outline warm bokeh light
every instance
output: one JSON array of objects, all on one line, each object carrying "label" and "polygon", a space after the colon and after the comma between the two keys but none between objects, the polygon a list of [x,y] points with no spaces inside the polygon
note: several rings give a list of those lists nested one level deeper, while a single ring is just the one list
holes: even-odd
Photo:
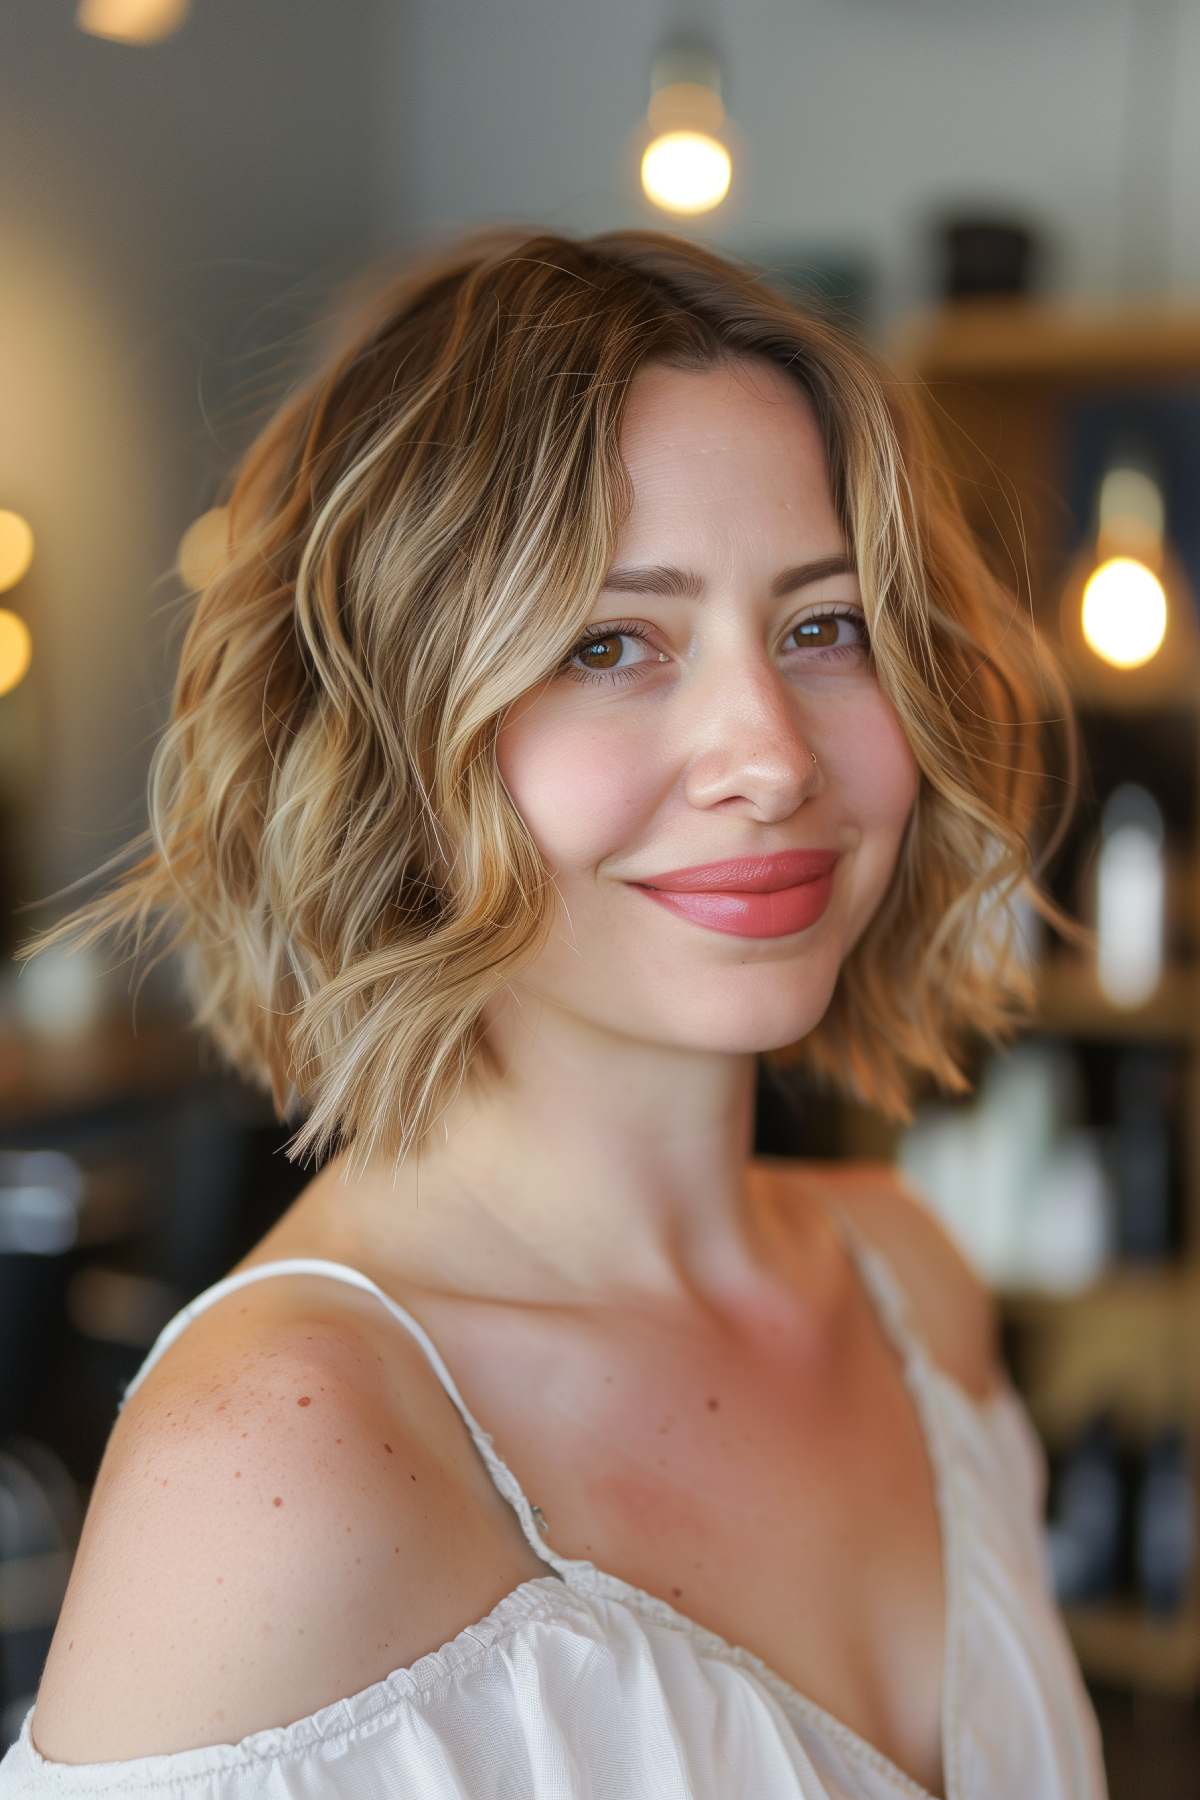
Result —
[{"label": "warm bokeh light", "polygon": [[641,175],[643,188],[648,198],[663,209],[677,214],[697,214],[712,209],[725,198],[731,185],[732,163],[728,150],[716,139],[703,132],[677,129],[657,137],[647,148],[642,158]]},{"label": "warm bokeh light", "polygon": [[21,515],[11,511],[0,510],[0,592],[6,591],[22,579],[30,567],[34,552],[34,537],[31,527]]},{"label": "warm bokeh light", "polygon": [[183,23],[189,10],[190,0],[80,0],[75,20],[80,29],[92,35],[130,44],[142,44],[160,41],[175,32]]},{"label": "warm bokeh light", "polygon": [[181,538],[177,554],[177,569],[186,587],[192,591],[200,591],[210,582],[228,557],[229,516],[227,507],[220,506],[207,511],[192,522]]},{"label": "warm bokeh light", "polygon": [[1087,644],[1103,661],[1122,669],[1138,667],[1149,661],[1158,651],[1166,634],[1167,604],[1162,584],[1150,569],[1132,557],[1118,556],[1107,559],[1092,573],[1084,589],[1082,603],[1082,633]]},{"label": "warm bokeh light", "polygon": [[0,608],[0,695],[6,694],[18,685],[28,670],[32,657],[32,640],[27,626],[20,616],[5,608]]}]

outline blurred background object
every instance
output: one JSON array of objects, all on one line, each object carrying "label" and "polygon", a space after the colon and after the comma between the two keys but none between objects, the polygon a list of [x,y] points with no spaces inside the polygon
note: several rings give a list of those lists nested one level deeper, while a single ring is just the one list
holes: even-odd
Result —
[{"label": "blurred background object", "polygon": [[478,222],[510,218],[578,232],[653,225],[710,240],[878,346],[902,379],[925,383],[943,452],[985,551],[1068,662],[1088,758],[1079,815],[1046,877],[1053,895],[1097,930],[1096,959],[1065,953],[1018,904],[1013,913],[1040,998],[1036,1027],[1003,1055],[980,1043],[969,1097],[927,1094],[905,1130],[828,1095],[760,1088],[756,1147],[763,1154],[895,1160],[997,1290],[1008,1359],[1051,1457],[1047,1534],[1054,1577],[1103,1724],[1113,1800],[1195,1794],[1200,1755],[1200,1456],[1200,633],[1200,238],[1192,227],[1200,194],[1200,9],[1151,0],[811,0],[803,8],[586,6],[579,0],[418,0],[300,8],[277,0],[10,0],[0,30],[3,280],[0,294],[0,1086],[0,1750],[31,1703],[117,1399],[167,1318],[250,1249],[308,1178],[281,1154],[290,1133],[216,1063],[186,1023],[170,959],[144,977],[100,954],[44,955],[15,974],[10,952],[145,824],[145,778],[169,700],[177,607],[220,561],[228,538],[217,482],[305,357],[342,283],[371,259]]}]

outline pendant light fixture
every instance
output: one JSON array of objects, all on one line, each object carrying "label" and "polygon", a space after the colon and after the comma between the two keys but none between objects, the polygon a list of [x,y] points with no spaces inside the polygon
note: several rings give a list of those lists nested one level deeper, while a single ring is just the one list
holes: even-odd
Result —
[{"label": "pendant light fixture", "polygon": [[1060,629],[1063,645],[1084,688],[1111,697],[1143,698],[1191,684],[1200,670],[1194,604],[1188,577],[1166,534],[1161,463],[1149,441],[1127,434],[1108,454],[1097,486],[1092,527],[1068,569],[1060,595]]},{"label": "pendant light fixture", "polygon": [[643,193],[656,207],[675,215],[697,215],[712,211],[724,201],[731,187],[733,164],[722,92],[721,69],[715,53],[704,39],[690,33],[670,37],[654,58],[651,75],[651,96],[645,121],[650,134],[641,155],[640,176]]}]

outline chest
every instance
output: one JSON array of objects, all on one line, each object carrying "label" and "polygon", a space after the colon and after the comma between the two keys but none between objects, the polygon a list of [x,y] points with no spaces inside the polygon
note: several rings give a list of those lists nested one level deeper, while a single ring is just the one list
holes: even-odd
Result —
[{"label": "chest", "polygon": [[783,1339],[774,1351],[757,1341],[752,1351],[701,1337],[680,1339],[631,1326],[600,1344],[571,1338],[540,1341],[540,1328],[515,1330],[498,1357],[494,1329],[474,1343],[471,1329],[456,1334],[458,1378],[468,1404],[543,1517],[543,1535],[556,1553],[589,1561],[756,1655],[797,1692],[828,1711],[935,1795],[943,1792],[941,1729],[945,1620],[942,1550],[933,1474],[918,1414],[897,1358],[869,1308],[852,1307],[821,1355]]},{"label": "chest", "polygon": [[[934,1796],[944,1794],[941,1736],[946,1627],[943,1545],[926,1433],[893,1344],[862,1278],[843,1251],[830,1264],[828,1304],[817,1318],[798,1318],[786,1284],[749,1330],[734,1337],[647,1319],[566,1320],[552,1313],[462,1305],[371,1261],[363,1249],[305,1226],[293,1242],[287,1220],[247,1260],[318,1252],[359,1266],[424,1323],[467,1403],[541,1517],[542,1536],[557,1555],[587,1561],[757,1657],[798,1695],[822,1708]],[[507,1505],[499,1502],[476,1448],[430,1369],[420,1419],[480,1509],[481,1532],[501,1530],[528,1578],[547,1573]],[[400,1358],[408,1405],[427,1366],[421,1354]],[[395,1335],[390,1324],[379,1334],[382,1354]]]}]

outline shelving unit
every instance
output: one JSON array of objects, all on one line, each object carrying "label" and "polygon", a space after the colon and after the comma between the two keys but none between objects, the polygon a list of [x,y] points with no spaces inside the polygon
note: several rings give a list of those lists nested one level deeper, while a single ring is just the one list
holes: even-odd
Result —
[{"label": "shelving unit", "polygon": [[[1107,671],[1063,630],[1063,591],[1069,579],[1072,520],[1063,489],[1066,407],[1097,390],[1200,383],[1200,309],[1161,305],[1084,309],[1019,301],[965,303],[911,317],[881,350],[893,372],[919,378],[931,399],[939,447],[958,483],[968,517],[993,567],[1032,607],[1040,629],[1063,655],[1080,713],[1116,721],[1175,707],[1191,728],[1180,732],[1179,765],[1200,790],[1200,636],[1191,617],[1175,618],[1168,646],[1143,671]],[[1110,1406],[1122,1431],[1137,1442],[1170,1418],[1184,1418],[1189,1432],[1193,1497],[1200,1517],[1200,967],[1200,952],[1175,961],[1150,1001],[1127,1011],[1107,1000],[1090,969],[1056,940],[1038,976],[1037,1030],[1077,1046],[1169,1044],[1182,1069],[1178,1121],[1184,1207],[1182,1255],[1168,1265],[1117,1266],[1087,1290],[1069,1294],[1003,1289],[997,1294],[1007,1334],[1020,1342],[1018,1380],[1048,1446],[1064,1441],[1096,1405]],[[1200,1572],[1194,1559],[1186,1604],[1172,1616],[1156,1616],[1134,1600],[1065,1609],[1064,1616],[1087,1677],[1174,1696],[1200,1694]],[[1200,947],[1200,823],[1191,842],[1178,847],[1169,872],[1172,913]],[[841,1139],[846,1155],[895,1158],[901,1132],[860,1109],[845,1109]]]}]

